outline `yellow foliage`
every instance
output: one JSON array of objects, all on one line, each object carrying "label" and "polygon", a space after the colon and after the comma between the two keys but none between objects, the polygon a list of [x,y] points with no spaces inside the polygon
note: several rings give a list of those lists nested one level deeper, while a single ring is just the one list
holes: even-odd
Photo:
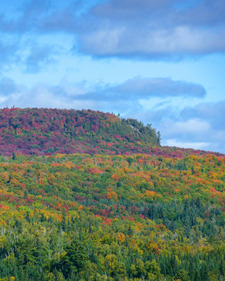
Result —
[{"label": "yellow foliage", "polygon": [[65,155],[63,154],[59,154],[59,153],[54,156],[57,158],[61,158]]},{"label": "yellow foliage", "polygon": [[6,226],[7,225],[6,221],[2,220],[0,220],[0,226]]}]

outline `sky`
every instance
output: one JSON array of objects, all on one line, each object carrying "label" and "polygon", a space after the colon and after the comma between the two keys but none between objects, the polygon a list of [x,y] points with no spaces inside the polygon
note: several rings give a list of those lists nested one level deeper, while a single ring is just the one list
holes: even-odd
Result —
[{"label": "sky", "polygon": [[1,0],[0,8],[0,107],[35,107],[71,109],[91,109],[118,114],[122,117],[137,119],[161,132],[162,145],[208,150],[225,153],[225,15],[225,0],[85,0],[66,0],[62,1],[44,0]]}]

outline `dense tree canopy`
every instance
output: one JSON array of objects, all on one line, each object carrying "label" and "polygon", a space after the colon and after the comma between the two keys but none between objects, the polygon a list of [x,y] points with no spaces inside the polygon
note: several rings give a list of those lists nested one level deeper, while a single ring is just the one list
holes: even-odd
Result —
[{"label": "dense tree canopy", "polygon": [[76,154],[70,155],[60,154],[45,156],[25,156],[16,154],[10,157],[0,155],[0,276],[1,280],[135,280],[224,280],[225,274],[225,157],[212,155],[188,155],[182,158],[174,157],[153,156],[145,154],[137,154],[128,156]]},{"label": "dense tree canopy", "polygon": [[150,124],[146,126],[134,119],[121,119],[117,116],[113,114],[89,110],[69,110],[29,108],[25,109],[15,108],[0,109],[0,155],[11,156],[13,153],[27,155],[48,155],[60,153],[68,154],[77,153],[99,154],[116,155],[120,155],[144,153],[151,155],[161,155],[167,157],[183,157],[188,154],[193,154],[200,155],[207,152],[189,149],[182,149],[160,146],[161,134],[152,128]]},{"label": "dense tree canopy", "polygon": [[81,110],[38,109],[36,108],[28,109],[10,108],[0,109],[0,131],[1,135],[0,142],[0,153],[6,155],[10,155],[14,152],[29,155],[34,154],[39,155],[43,154],[62,153],[85,153],[94,154],[99,153],[116,154],[148,152],[150,146],[157,145],[161,142],[154,129],[150,126],[146,126],[134,119],[121,119],[114,114],[98,112],[90,110]]}]

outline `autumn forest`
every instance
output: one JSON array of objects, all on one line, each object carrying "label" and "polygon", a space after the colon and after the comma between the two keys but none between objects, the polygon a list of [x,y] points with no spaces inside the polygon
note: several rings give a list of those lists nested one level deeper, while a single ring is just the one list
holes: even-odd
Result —
[{"label": "autumn forest", "polygon": [[146,126],[134,119],[124,119],[112,114],[87,110],[29,109],[8,108],[0,110],[0,276],[0,281],[26,281],[30,280],[55,281],[73,280],[88,281],[140,281],[144,280],[189,281],[225,281],[225,155],[217,153],[172,147],[164,147],[160,145],[161,136],[150,124]]}]

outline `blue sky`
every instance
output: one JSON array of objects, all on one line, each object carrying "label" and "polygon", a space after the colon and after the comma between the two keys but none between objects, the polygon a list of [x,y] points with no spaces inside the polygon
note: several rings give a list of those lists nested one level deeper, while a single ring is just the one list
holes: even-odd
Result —
[{"label": "blue sky", "polygon": [[90,109],[119,114],[123,117],[135,118],[146,124],[148,123],[161,132],[163,145],[187,147],[221,152],[225,153],[225,78],[225,0],[219,0],[157,0],[76,0],[55,1],[51,0],[3,1],[0,6],[0,107],[40,107]]}]

